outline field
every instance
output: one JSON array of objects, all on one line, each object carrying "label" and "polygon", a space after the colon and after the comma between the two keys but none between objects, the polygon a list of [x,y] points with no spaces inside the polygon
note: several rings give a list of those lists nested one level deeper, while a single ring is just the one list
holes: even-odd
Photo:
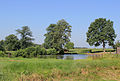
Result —
[{"label": "field", "polygon": [[93,60],[90,58],[82,60],[64,60],[52,59],[48,59],[30,58],[13,58],[1,57],[0,60],[0,81],[120,81],[120,56],[116,54],[117,55],[109,54],[105,54],[103,58],[99,59]]}]

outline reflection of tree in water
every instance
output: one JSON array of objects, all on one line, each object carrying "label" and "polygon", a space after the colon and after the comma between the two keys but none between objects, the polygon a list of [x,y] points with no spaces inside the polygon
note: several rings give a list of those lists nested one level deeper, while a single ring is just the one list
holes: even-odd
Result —
[{"label": "reflection of tree in water", "polygon": [[74,57],[72,56],[66,56],[66,58],[64,59],[69,60],[74,60]]},{"label": "reflection of tree in water", "polygon": [[58,55],[39,55],[39,58],[47,59],[48,58],[52,58],[61,59],[70,60],[74,60],[74,56],[70,55],[70,56]]},{"label": "reflection of tree in water", "polygon": [[45,58],[43,59],[52,58],[57,58],[57,56],[55,55],[40,55],[40,58]]}]

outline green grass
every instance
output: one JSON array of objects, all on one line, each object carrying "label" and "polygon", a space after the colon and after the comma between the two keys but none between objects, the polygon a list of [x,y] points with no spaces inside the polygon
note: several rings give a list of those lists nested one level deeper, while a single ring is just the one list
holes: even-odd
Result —
[{"label": "green grass", "polygon": [[[111,81],[120,80],[119,76],[120,74],[120,61],[119,57],[117,56],[113,55],[104,55],[106,56],[102,59],[98,59],[94,60],[90,59],[74,60],[65,60],[51,59],[47,59],[29,58],[31,59],[23,58],[0,58],[0,81],[28,81],[32,80],[37,81],[57,81],[93,81]],[[114,74],[114,78],[113,76]]]},{"label": "green grass", "polygon": [[70,48],[69,53],[73,53],[82,54],[80,53],[84,54],[91,50],[92,49],[84,49],[80,48],[82,49],[71,49]]},{"label": "green grass", "polygon": [[[98,53],[103,52],[103,49],[94,49],[96,48],[92,49],[90,49],[84,48],[86,49],[83,48],[79,48],[81,49],[69,49],[69,52],[67,52],[72,54],[73,53],[81,54],[85,54],[89,52],[90,54],[90,50],[91,50],[92,53]],[[114,52],[114,49],[106,49],[106,52]]]}]

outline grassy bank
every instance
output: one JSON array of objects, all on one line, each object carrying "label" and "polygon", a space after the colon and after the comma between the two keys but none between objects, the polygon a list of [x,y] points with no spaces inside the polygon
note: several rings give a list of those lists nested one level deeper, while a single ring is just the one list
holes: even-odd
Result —
[{"label": "grassy bank", "polygon": [[[95,54],[99,53],[103,53],[103,49],[89,49],[85,48],[81,48],[79,49],[69,49],[69,52],[67,53],[75,54],[73,53],[82,54],[88,54],[95,53],[93,54],[97,53]],[[109,52],[115,52],[115,50],[113,49],[106,49],[106,53]]]},{"label": "grassy bank", "polygon": [[120,80],[119,76],[120,74],[120,62],[119,58],[115,58],[118,56],[110,55],[106,55],[103,59],[99,59],[93,60],[89,59],[81,60],[66,60],[48,59],[43,59],[33,58],[29,59],[21,58],[0,58],[0,81],[36,81],[113,81],[117,80],[116,81]]}]

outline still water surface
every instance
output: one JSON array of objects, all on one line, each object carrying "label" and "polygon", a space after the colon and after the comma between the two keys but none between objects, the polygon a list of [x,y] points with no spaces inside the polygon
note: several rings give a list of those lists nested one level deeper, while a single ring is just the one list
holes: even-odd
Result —
[{"label": "still water surface", "polygon": [[58,59],[71,60],[84,59],[85,59],[89,56],[88,55],[82,54],[66,54],[62,55],[41,55],[40,58],[45,58],[43,59],[48,58],[54,58]]}]

